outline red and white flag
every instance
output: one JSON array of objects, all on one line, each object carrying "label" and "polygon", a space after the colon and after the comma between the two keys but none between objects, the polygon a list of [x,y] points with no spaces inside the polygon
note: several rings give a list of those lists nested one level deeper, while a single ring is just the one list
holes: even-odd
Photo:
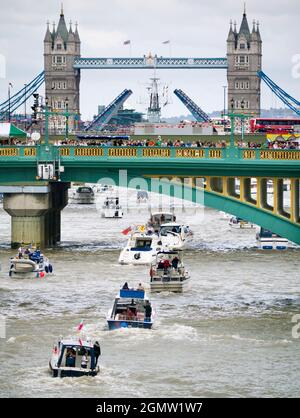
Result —
[{"label": "red and white flag", "polygon": [[83,326],[83,320],[81,320],[80,324],[78,326],[77,330],[80,331],[82,330]]},{"label": "red and white flag", "polygon": [[126,235],[131,231],[131,227],[128,227],[128,228],[120,232],[123,234]]}]

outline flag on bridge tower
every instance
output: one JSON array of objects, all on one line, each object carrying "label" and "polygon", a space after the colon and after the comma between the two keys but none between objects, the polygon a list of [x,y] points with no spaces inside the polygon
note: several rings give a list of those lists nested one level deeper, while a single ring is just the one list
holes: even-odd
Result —
[{"label": "flag on bridge tower", "polygon": [[127,45],[131,43],[131,41],[129,40],[127,40],[123,42],[123,45]]}]

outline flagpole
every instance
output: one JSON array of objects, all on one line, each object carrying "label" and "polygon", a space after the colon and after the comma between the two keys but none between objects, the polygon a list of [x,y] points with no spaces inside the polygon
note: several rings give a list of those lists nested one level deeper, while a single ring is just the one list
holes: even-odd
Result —
[{"label": "flagpole", "polygon": [[10,107],[11,109],[10,101],[11,103],[10,96],[10,86],[11,86],[9,82],[8,89],[8,99],[9,101],[8,106],[9,104],[8,109],[8,120],[10,124],[11,121],[11,112]]}]

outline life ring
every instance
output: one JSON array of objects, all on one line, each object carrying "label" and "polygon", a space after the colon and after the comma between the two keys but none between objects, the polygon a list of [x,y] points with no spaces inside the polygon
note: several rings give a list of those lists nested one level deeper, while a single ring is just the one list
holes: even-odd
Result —
[{"label": "life ring", "polygon": [[140,259],[141,256],[140,253],[136,253],[134,256],[134,257],[136,260]]}]

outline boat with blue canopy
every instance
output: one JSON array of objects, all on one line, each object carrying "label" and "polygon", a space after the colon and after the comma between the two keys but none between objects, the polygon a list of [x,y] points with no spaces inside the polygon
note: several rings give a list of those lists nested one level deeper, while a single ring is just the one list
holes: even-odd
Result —
[{"label": "boat with blue canopy", "polygon": [[113,306],[109,311],[107,317],[108,328],[111,330],[122,328],[143,328],[150,329],[153,324],[152,308],[149,299],[144,290],[120,289],[120,290],[115,299]]}]

